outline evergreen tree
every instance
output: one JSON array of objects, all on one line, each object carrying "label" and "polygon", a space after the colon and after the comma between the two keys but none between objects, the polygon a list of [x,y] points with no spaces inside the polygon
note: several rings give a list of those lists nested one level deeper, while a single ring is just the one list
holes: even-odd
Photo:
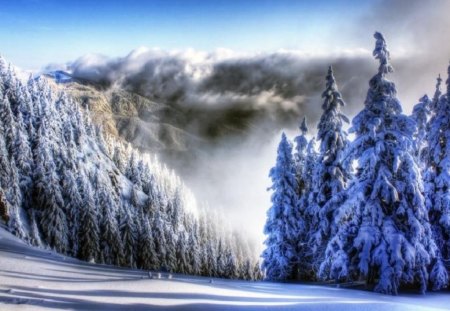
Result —
[{"label": "evergreen tree", "polygon": [[310,216],[310,247],[314,256],[313,265],[313,270],[317,273],[320,264],[323,258],[326,245],[331,235],[331,223],[333,220],[333,212],[337,208],[336,204],[329,204],[331,199],[335,199],[346,187],[347,183],[350,178],[350,174],[342,164],[342,159],[345,149],[348,144],[347,134],[343,129],[343,124],[349,120],[341,113],[341,109],[345,104],[338,89],[333,73],[332,67],[330,65],[326,79],[326,88],[322,95],[324,102],[322,106],[323,112],[318,127],[318,138],[320,142],[320,152],[318,156],[317,165],[313,171],[313,179],[309,204]]},{"label": "evergreen tree", "polygon": [[188,268],[189,266],[189,274],[200,275],[201,271],[201,261],[199,252],[200,252],[199,248],[198,225],[199,224],[193,224],[188,232],[189,236],[188,241],[187,247],[188,245],[187,259],[189,263]]},{"label": "evergreen tree", "polygon": [[412,118],[416,123],[416,130],[414,134],[414,149],[417,162],[420,164],[422,171],[424,170],[425,163],[425,156],[424,151],[426,150],[427,146],[426,140],[428,119],[430,115],[431,111],[430,110],[431,102],[427,95],[424,95],[419,101],[419,103],[415,105],[413,109]]},{"label": "evergreen tree", "polygon": [[55,169],[54,164],[50,162],[47,168],[45,182],[47,186],[41,194],[40,201],[42,213],[41,214],[40,224],[47,243],[57,251],[64,254],[68,253],[69,249],[69,242],[68,238],[69,234],[69,227],[67,223],[67,217],[64,208],[64,202],[59,185],[59,178]]},{"label": "evergreen tree", "polygon": [[139,239],[139,246],[137,255],[138,261],[138,267],[149,270],[158,270],[161,264],[158,257],[154,240],[153,234],[151,230],[150,224],[148,219],[144,217],[141,227],[141,233]]},{"label": "evergreen tree", "polygon": [[84,204],[81,215],[82,226],[80,227],[79,234],[79,257],[84,260],[91,262],[97,260],[98,256],[99,244],[99,236],[98,213],[95,203],[91,186],[89,182],[86,179],[83,184],[83,192]]},{"label": "evergreen tree", "polygon": [[427,165],[427,171],[425,175],[425,191],[427,199],[426,202],[433,231],[434,237],[439,248],[440,254],[445,261],[450,262],[450,197],[449,193],[450,185],[450,64],[448,70],[449,77],[446,82],[447,84],[447,94],[440,96],[440,78],[439,76],[432,108],[433,114],[428,126],[427,140],[428,144]]},{"label": "evergreen tree", "polygon": [[166,243],[165,236],[164,231],[165,233],[165,228],[163,220],[162,221],[161,216],[158,212],[155,216],[152,229],[153,229],[153,233],[155,246],[155,250],[159,257],[159,261],[161,265],[161,267],[165,267],[166,259]]},{"label": "evergreen tree", "polygon": [[131,215],[130,210],[130,206],[126,203],[122,208],[121,224],[120,227],[122,236],[123,250],[124,264],[129,267],[136,268],[136,254],[137,238],[137,233],[136,226]]},{"label": "evergreen tree", "polygon": [[265,270],[266,278],[270,280],[283,280],[296,278],[297,268],[297,239],[301,220],[298,211],[298,203],[296,172],[293,159],[291,143],[287,139],[285,134],[283,133],[278,149],[276,164],[270,171],[270,176],[273,184],[270,189],[274,191],[271,198],[272,206],[268,211],[266,224],[264,230],[267,237],[265,242],[266,248],[262,255],[263,259],[263,269]]},{"label": "evergreen tree", "polygon": [[177,243],[177,238],[176,236],[170,228],[171,227],[166,225],[164,232],[166,245],[165,244],[165,249],[166,257],[164,262],[165,264],[165,269],[170,272],[174,272],[177,271],[177,253],[176,249]]},{"label": "evergreen tree", "polygon": [[188,255],[187,257],[188,251],[188,240],[186,232],[182,231],[178,236],[178,238],[176,248],[176,255],[177,265],[176,263],[177,269],[175,270],[180,273],[187,274],[191,271]]},{"label": "evergreen tree", "polygon": [[103,260],[101,261],[107,264],[120,265],[123,261],[123,247],[118,224],[115,213],[117,209],[116,205],[111,195],[111,193],[106,190],[106,186],[101,183],[97,192],[98,198],[98,205],[102,213],[100,224],[100,250]]},{"label": "evergreen tree", "polygon": [[314,150],[309,144],[306,136],[308,129],[306,121],[306,117],[304,117],[299,128],[300,128],[301,134],[295,138],[296,146],[296,151],[294,155],[296,169],[297,183],[297,196],[298,194],[297,205],[298,211],[304,221],[298,223],[299,226],[297,242],[297,246],[298,276],[302,280],[314,278],[310,273],[313,272],[312,265],[313,258],[311,250],[308,246],[309,236],[309,229],[311,226],[311,218],[308,213],[310,204],[309,197],[311,190],[313,165],[316,157]]},{"label": "evergreen tree", "polygon": [[[414,122],[403,114],[400,103],[396,97],[395,84],[384,77],[394,70],[389,62],[389,55],[383,35],[377,32],[374,36],[376,40],[376,46],[373,54],[380,62],[378,73],[371,79],[364,109],[354,118],[352,130],[356,136],[349,151],[358,162],[358,172],[355,179],[348,188],[348,199],[337,211],[335,221],[338,225],[338,230],[328,244],[321,272],[329,271],[328,276],[335,279],[354,278],[363,278],[369,283],[376,282],[375,291],[390,294],[396,294],[401,284],[414,283],[424,292],[428,283],[428,269],[432,260],[436,259],[436,246],[432,237],[422,193],[422,185],[420,171],[412,153],[412,135],[414,131]],[[437,280],[430,280],[435,284]]]},{"label": "evergreen tree", "polygon": [[80,216],[81,208],[83,201],[78,184],[71,170],[65,169],[63,173],[62,187],[65,204],[65,209],[67,218],[69,234],[69,238],[70,252],[73,256],[77,256],[79,244],[78,243],[78,233],[80,225]]}]

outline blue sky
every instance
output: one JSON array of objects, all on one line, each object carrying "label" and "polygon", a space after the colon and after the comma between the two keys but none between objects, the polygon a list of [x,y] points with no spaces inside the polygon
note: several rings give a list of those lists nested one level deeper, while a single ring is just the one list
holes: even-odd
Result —
[{"label": "blue sky", "polygon": [[22,68],[36,69],[50,62],[63,62],[75,59],[87,53],[99,53],[111,56],[125,55],[133,49],[142,46],[157,47],[167,50],[193,48],[199,50],[210,51],[219,48],[227,48],[243,52],[270,51],[281,49],[325,50],[331,47],[357,47],[359,43],[354,37],[342,35],[336,40],[336,34],[344,34],[347,26],[366,12],[371,1],[365,0],[306,1],[282,0],[236,1],[212,0],[208,1],[192,0],[105,1],[23,0],[0,0],[0,53]]}]

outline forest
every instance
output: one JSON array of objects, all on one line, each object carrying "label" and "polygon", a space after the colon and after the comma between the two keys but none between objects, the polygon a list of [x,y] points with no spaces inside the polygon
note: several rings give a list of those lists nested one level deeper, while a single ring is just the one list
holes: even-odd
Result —
[{"label": "forest", "polygon": [[339,91],[331,66],[326,77],[326,87],[323,93],[322,115],[317,127],[317,136],[308,140],[306,118],[300,124],[300,135],[294,138],[295,147],[283,133],[278,149],[276,164],[270,171],[272,182],[272,207],[268,210],[265,228],[266,239],[262,266],[266,279],[279,281],[298,280],[304,281],[363,282],[368,289],[387,294],[397,294],[401,288],[415,288],[423,293],[428,289],[439,290],[449,285],[448,271],[450,267],[450,65],[444,95],[441,90],[442,78],[438,76],[435,93],[431,100],[426,94],[418,101],[409,117],[402,113],[402,105],[398,99],[395,84],[385,77],[393,71],[386,42],[382,34],[377,31],[374,36],[376,40],[373,56],[379,61],[378,71],[370,80],[364,107],[353,119],[348,134],[344,128],[349,119],[340,110],[346,104]]}]

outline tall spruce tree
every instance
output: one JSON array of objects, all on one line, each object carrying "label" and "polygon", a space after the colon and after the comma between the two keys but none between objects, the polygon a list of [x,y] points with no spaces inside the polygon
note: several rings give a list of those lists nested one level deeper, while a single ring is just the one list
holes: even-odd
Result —
[{"label": "tall spruce tree", "polygon": [[425,177],[425,191],[427,199],[426,201],[435,240],[441,252],[441,256],[446,262],[450,262],[450,196],[449,192],[450,186],[450,64],[448,68],[447,91],[445,95],[440,96],[440,78],[439,76],[432,107],[432,115],[428,127],[427,140],[428,144],[427,165],[427,171]]},{"label": "tall spruce tree", "polygon": [[318,127],[318,132],[317,137],[320,143],[319,153],[317,163],[313,173],[313,179],[309,205],[311,213],[310,230],[309,234],[310,238],[309,245],[312,250],[313,258],[313,269],[317,274],[320,264],[323,259],[326,246],[331,234],[331,224],[333,220],[333,214],[338,205],[329,200],[336,199],[346,187],[347,183],[350,178],[350,174],[347,169],[343,167],[342,161],[344,152],[348,144],[347,134],[343,128],[343,123],[348,123],[348,118],[340,110],[345,104],[339,91],[334,77],[332,68],[330,65],[326,79],[326,88],[322,95],[324,102],[322,106],[323,112]]},{"label": "tall spruce tree", "polygon": [[137,252],[138,267],[142,269],[152,270],[156,270],[160,268],[160,263],[156,249],[153,235],[148,218],[144,217],[142,220],[141,230],[139,238],[138,253]]},{"label": "tall spruce tree", "polygon": [[98,259],[99,243],[99,234],[100,236],[98,221],[98,212],[93,195],[92,187],[89,181],[85,178],[83,181],[83,192],[84,206],[81,210],[81,219],[82,225],[79,230],[79,257],[84,260],[89,261],[95,261]]},{"label": "tall spruce tree", "polygon": [[313,254],[308,246],[309,236],[309,230],[311,226],[311,218],[308,212],[309,202],[309,194],[311,190],[312,182],[312,176],[307,174],[311,173],[311,166],[314,160],[312,157],[315,157],[315,153],[310,153],[315,149],[310,147],[306,137],[308,130],[306,119],[306,117],[304,117],[299,127],[301,134],[295,138],[295,144],[296,143],[294,156],[297,181],[297,209],[300,217],[298,225],[297,250],[298,273],[297,278],[304,280],[309,280],[314,278],[312,266],[313,258]]},{"label": "tall spruce tree", "polygon": [[327,276],[336,279],[362,279],[375,284],[375,291],[395,295],[402,284],[415,284],[424,293],[429,281],[436,285],[440,280],[428,279],[428,270],[432,261],[437,259],[437,248],[433,240],[422,193],[422,184],[420,171],[412,151],[412,137],[414,130],[414,121],[402,114],[401,104],[396,97],[396,91],[394,83],[387,80],[386,75],[394,70],[388,61],[390,57],[383,34],[376,32],[374,36],[377,42],[373,54],[380,63],[378,72],[370,81],[364,109],[354,118],[352,130],[355,134],[355,138],[350,147],[350,152],[358,162],[356,179],[348,187],[348,199],[337,211],[335,221],[338,225],[338,230],[328,244],[321,273],[328,270]]},{"label": "tall spruce tree", "polygon": [[262,255],[263,260],[262,267],[265,272],[266,278],[270,280],[282,280],[293,279],[297,277],[298,261],[297,262],[298,246],[297,248],[298,240],[299,225],[301,221],[298,211],[298,201],[296,171],[294,164],[292,152],[292,146],[283,132],[278,148],[276,164],[271,170],[269,175],[272,180],[272,185],[270,189],[274,191],[271,198],[272,206],[267,213],[267,219],[264,231],[267,236],[265,243],[266,247]]},{"label": "tall spruce tree", "polygon": [[129,267],[136,268],[136,251],[138,235],[137,229],[134,221],[130,211],[130,203],[125,203],[122,207],[122,211],[120,229],[122,235],[123,251],[123,256],[124,264]]},{"label": "tall spruce tree", "polygon": [[417,160],[420,165],[422,171],[424,171],[426,163],[425,154],[425,150],[427,150],[427,143],[426,139],[428,119],[431,113],[430,107],[432,103],[428,97],[429,96],[425,95],[419,99],[419,103],[416,104],[413,109],[412,118],[416,123],[416,130],[414,134],[414,152]]}]

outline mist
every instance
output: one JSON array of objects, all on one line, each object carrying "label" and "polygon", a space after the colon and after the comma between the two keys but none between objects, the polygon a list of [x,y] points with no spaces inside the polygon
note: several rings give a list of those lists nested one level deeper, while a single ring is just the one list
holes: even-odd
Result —
[{"label": "mist", "polygon": [[438,72],[445,73],[450,55],[450,42],[447,34],[450,22],[446,15],[450,10],[450,2],[441,0],[431,3],[405,0],[390,1],[376,1],[371,9],[350,25],[336,25],[343,37],[352,37],[359,47],[320,55],[287,50],[270,53],[243,53],[222,49],[213,52],[187,51],[165,51],[158,49],[140,48],[123,57],[114,58],[98,55],[87,55],[65,66],[77,80],[94,83],[99,89],[122,88],[171,107],[171,112],[159,116],[161,123],[169,122],[198,138],[200,143],[191,145],[184,154],[160,151],[164,160],[178,172],[193,190],[199,201],[206,201],[213,208],[222,209],[229,221],[261,245],[266,212],[270,205],[270,193],[266,191],[270,184],[268,173],[276,158],[276,148],[281,131],[286,131],[291,139],[297,134],[297,123],[305,115],[310,123],[310,134],[314,135],[322,104],[320,96],[325,84],[325,75],[329,65],[333,66],[339,88],[347,105],[343,110],[350,118],[363,108],[369,80],[377,71],[377,63],[372,57],[373,40],[372,35],[375,30],[383,32],[391,49],[392,63],[396,71],[390,77],[397,85],[398,96],[407,115],[423,94],[433,95],[435,82]]}]

